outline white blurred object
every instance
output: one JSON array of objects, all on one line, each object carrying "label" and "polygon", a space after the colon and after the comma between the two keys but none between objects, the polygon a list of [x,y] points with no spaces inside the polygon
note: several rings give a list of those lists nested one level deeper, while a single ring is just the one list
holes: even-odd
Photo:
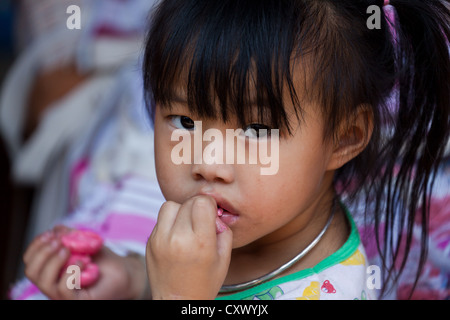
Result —
[{"label": "white blurred object", "polygon": [[[95,138],[92,127],[99,124],[98,117],[108,117],[112,115],[100,113],[102,108],[113,103],[114,96],[123,92],[124,87],[116,86],[123,68],[133,68],[138,71],[137,61],[142,52],[147,13],[155,1],[133,0],[23,0],[21,6],[21,25],[27,24],[22,30],[20,37],[23,50],[5,79],[0,96],[0,133],[3,137],[12,163],[14,181],[29,183],[36,187],[37,193],[34,199],[27,236],[28,240],[44,230],[56,220],[68,214],[69,188],[67,178],[69,172],[68,155],[82,137],[87,140]],[[69,64],[75,64],[81,73],[89,71],[92,76],[65,96],[48,108],[33,135],[24,143],[21,138],[28,107],[28,96],[38,73]],[[66,25],[66,21],[69,16],[66,12],[68,5],[78,5],[81,10],[82,25],[80,30],[69,30]],[[123,160],[117,159],[114,166],[117,176],[127,171]],[[134,142],[127,137],[123,137],[123,146]],[[125,156],[116,152],[114,156]]]}]

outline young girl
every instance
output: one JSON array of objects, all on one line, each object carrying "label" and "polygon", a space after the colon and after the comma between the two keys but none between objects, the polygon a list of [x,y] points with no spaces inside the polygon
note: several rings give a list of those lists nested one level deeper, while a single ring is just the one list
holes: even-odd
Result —
[{"label": "young girl", "polygon": [[[397,279],[392,264],[404,267],[411,242],[413,223],[419,221],[422,227],[422,262],[426,253],[429,191],[449,136],[450,62],[446,39],[450,37],[448,1],[391,0],[390,4],[395,8],[395,19],[389,23],[382,8],[389,1],[253,1],[165,0],[156,9],[146,47],[144,77],[149,100],[155,103],[151,113],[154,120],[156,169],[160,187],[167,201],[160,210],[158,220],[147,244],[147,270],[153,299],[212,299],[222,295],[226,298],[335,299],[374,298],[370,288],[378,286],[367,275],[366,257],[350,213],[339,200],[344,195],[350,200],[366,195],[366,217],[374,220],[378,247],[383,256],[384,282]],[[272,175],[261,175],[262,163],[240,162],[226,155],[231,150],[260,150],[275,143],[270,129],[279,129],[278,172]],[[225,138],[228,130],[242,130],[229,149],[230,141],[217,142],[220,136],[205,138],[209,129],[217,129]],[[369,27],[370,5],[378,6],[379,26]],[[399,104],[395,112],[386,105],[393,91],[397,92]],[[183,153],[184,163],[173,161],[179,152]],[[190,146],[180,151],[180,140]]]},{"label": "young girl", "polygon": [[[97,260],[102,278],[102,265],[114,262],[125,267],[121,274],[135,279],[113,292],[157,299],[370,299],[390,288],[385,285],[380,293],[370,289],[379,287],[377,269],[382,271],[383,284],[395,283],[407,261],[415,223],[421,225],[421,254],[416,281],[426,256],[430,191],[449,136],[450,66],[447,40],[450,36],[448,0],[390,0],[396,14],[390,22],[385,15],[387,1],[277,0],[162,0],[154,13],[145,51],[144,82],[155,132],[155,162],[158,181],[165,199],[147,244],[146,263],[149,286],[143,289],[143,270],[134,257],[126,262],[104,254]],[[67,257],[53,259],[53,272],[44,266],[39,251],[51,242],[48,236],[28,250],[25,257],[31,279],[56,297],[74,297],[74,293],[60,295],[67,280],[48,276],[61,268]],[[351,212],[343,204],[344,197],[348,205],[361,198],[365,201],[365,217],[374,223],[375,237],[383,264],[370,268]],[[268,149],[279,170],[267,175],[261,173],[267,164],[259,154]],[[96,297],[111,293],[116,282],[112,278],[100,293],[100,283],[85,291]],[[399,102],[395,108],[387,104],[393,98]],[[377,20],[372,29],[369,18]]]}]

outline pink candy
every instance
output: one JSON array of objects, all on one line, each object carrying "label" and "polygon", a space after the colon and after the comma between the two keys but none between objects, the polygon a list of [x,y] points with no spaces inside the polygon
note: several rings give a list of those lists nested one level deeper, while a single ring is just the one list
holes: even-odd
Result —
[{"label": "pink candy", "polygon": [[99,277],[99,269],[97,265],[91,261],[91,256],[100,250],[103,244],[103,239],[97,234],[91,231],[83,230],[74,230],[61,236],[61,241],[64,246],[72,253],[63,269],[67,271],[67,267],[71,265],[77,264],[77,262],[81,262],[81,266],[80,283],[82,287],[87,287],[94,283]]},{"label": "pink candy", "polygon": [[91,231],[83,230],[73,230],[66,234],[61,237],[62,244],[66,247],[73,253],[92,255],[99,251],[102,246],[103,242],[102,238],[97,234]]}]

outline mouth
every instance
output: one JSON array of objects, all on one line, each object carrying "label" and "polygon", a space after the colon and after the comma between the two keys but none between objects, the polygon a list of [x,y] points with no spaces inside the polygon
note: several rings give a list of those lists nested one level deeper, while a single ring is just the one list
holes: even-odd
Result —
[{"label": "mouth", "polygon": [[239,216],[233,209],[229,210],[229,207],[224,207],[224,205],[218,202],[217,205],[217,217],[224,223],[229,227],[230,227],[237,221]]},{"label": "mouth", "polygon": [[205,195],[213,197],[216,202],[217,208],[216,214],[217,218],[221,222],[229,227],[231,227],[239,220],[240,214],[227,200],[218,193],[212,192],[201,192],[197,195]]}]

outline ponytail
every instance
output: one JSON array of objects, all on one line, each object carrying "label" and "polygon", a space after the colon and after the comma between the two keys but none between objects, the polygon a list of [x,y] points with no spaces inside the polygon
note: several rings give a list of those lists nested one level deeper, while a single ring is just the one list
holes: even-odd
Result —
[{"label": "ponytail", "polygon": [[[390,281],[397,282],[398,278],[405,266],[412,241],[413,231],[415,223],[421,225],[420,242],[420,256],[414,288],[426,261],[430,196],[435,177],[449,138],[450,80],[450,65],[448,39],[450,39],[450,6],[448,1],[426,0],[391,0],[390,4],[395,8],[396,17],[393,25],[392,40],[395,53],[395,64],[399,104],[390,139],[382,151],[383,167],[378,170],[383,173],[380,179],[371,186],[387,186],[384,202],[379,191],[377,198],[375,212],[385,212],[380,216],[375,215],[375,223],[377,243],[385,265],[385,282]],[[384,223],[383,230],[378,229]],[[390,259],[391,264],[385,264]],[[384,239],[380,241],[382,234]]]}]

